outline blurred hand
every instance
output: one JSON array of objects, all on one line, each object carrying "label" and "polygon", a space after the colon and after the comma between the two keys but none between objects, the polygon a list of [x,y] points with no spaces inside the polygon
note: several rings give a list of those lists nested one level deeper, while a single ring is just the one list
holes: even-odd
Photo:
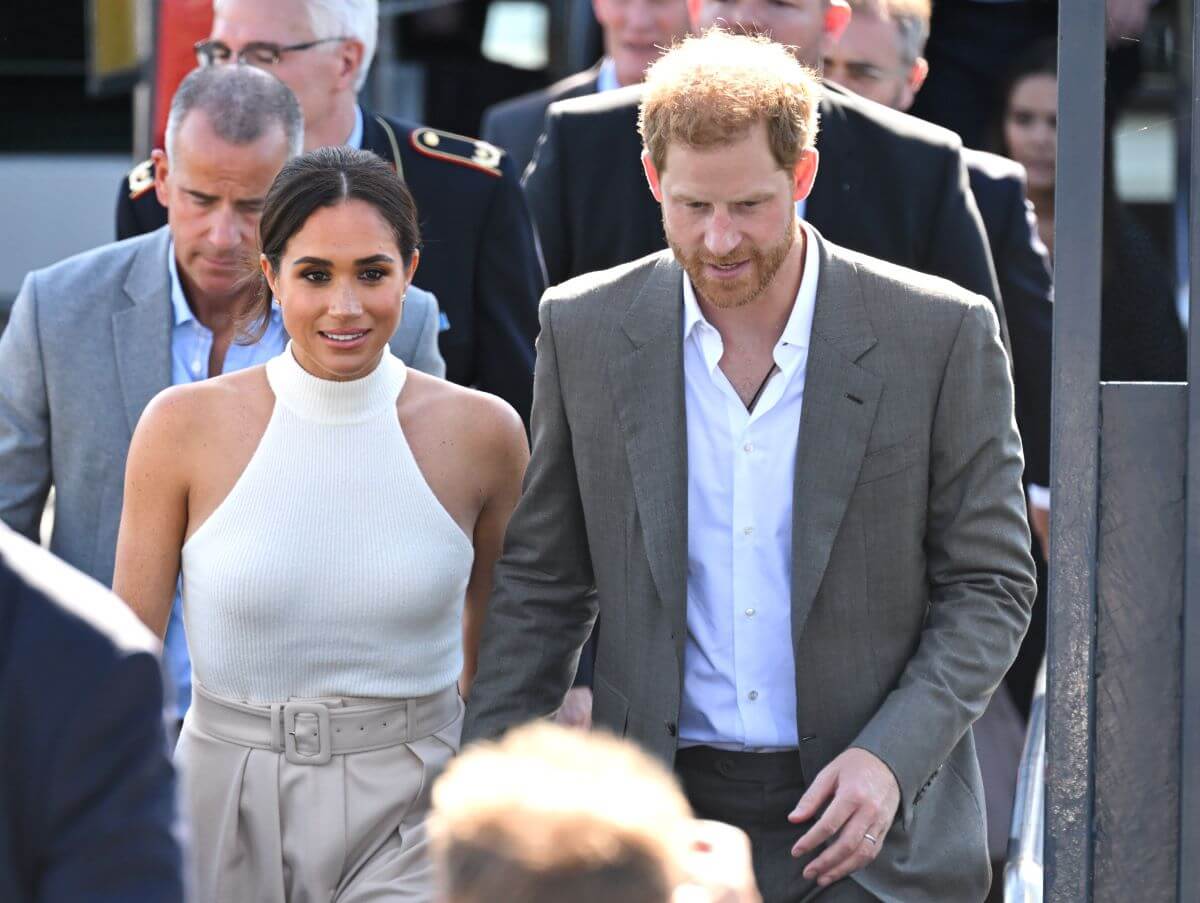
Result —
[{"label": "blurred hand", "polygon": [[1050,511],[1048,507],[1037,505],[1031,502],[1028,507],[1030,528],[1040,545],[1042,550],[1043,558],[1048,561],[1050,545]]},{"label": "blurred hand", "polygon": [[1109,45],[1114,45],[1123,39],[1136,40],[1140,38],[1146,27],[1149,11],[1155,0],[1107,0],[1107,35]]},{"label": "blurred hand", "polygon": [[762,903],[754,878],[749,837],[738,828],[717,821],[697,820],[691,823],[691,833],[683,865],[686,874],[685,883],[676,890],[671,903]]},{"label": "blurred hand", "polygon": [[592,707],[593,701],[592,690],[588,687],[574,687],[569,690],[559,711],[555,716],[554,721],[560,725],[590,730],[592,723]]},{"label": "blurred hand", "polygon": [[826,886],[869,864],[878,854],[894,819],[900,800],[900,790],[891,769],[875,755],[863,749],[851,748],[841,754],[820,771],[788,819],[794,823],[809,821],[824,807],[823,814],[792,848],[793,856],[800,856],[815,850],[824,842],[836,837],[804,870],[804,877]]}]

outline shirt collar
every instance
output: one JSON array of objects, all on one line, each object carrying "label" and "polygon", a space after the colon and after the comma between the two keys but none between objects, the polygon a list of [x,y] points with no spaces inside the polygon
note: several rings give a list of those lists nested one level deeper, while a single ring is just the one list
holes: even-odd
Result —
[{"label": "shirt collar", "polygon": [[345,146],[355,149],[362,149],[364,126],[364,119],[361,107],[355,104],[355,121],[351,132],[345,142]]},{"label": "shirt collar", "polygon": [[[785,345],[797,348],[807,348],[809,344],[817,292],[819,260],[814,233],[804,221],[800,219],[799,224],[805,240],[803,272],[795,301],[777,346]],[[700,323],[708,329],[715,330],[704,316],[700,308],[690,279],[685,272],[683,280],[684,310],[684,327],[683,334],[685,341]]]},{"label": "shirt collar", "polygon": [[615,63],[611,58],[605,56],[600,65],[597,77],[596,93],[602,93],[608,91],[615,90],[621,87],[616,74]]},{"label": "shirt collar", "polygon": [[171,299],[174,316],[174,325],[179,326],[194,319],[194,315],[185,297],[177,266],[173,240],[169,243],[168,256],[168,263]]},{"label": "shirt collar", "polygon": [[[196,319],[184,293],[178,271],[173,240],[169,243],[168,254],[168,264],[171,300],[175,326],[177,327],[192,321],[201,326],[200,322]],[[281,310],[277,302],[273,297],[269,319],[272,324],[282,322]]]}]

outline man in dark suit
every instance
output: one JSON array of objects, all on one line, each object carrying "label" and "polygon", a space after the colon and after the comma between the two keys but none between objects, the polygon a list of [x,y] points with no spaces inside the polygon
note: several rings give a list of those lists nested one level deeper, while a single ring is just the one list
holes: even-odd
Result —
[{"label": "man in dark suit", "polygon": [[[834,243],[924,272],[942,276],[999,303],[999,294],[979,213],[970,191],[959,140],[951,133],[869,102],[829,85],[821,102],[818,145],[823,165],[801,215]],[[634,259],[665,247],[658,206],[648,191],[640,165],[641,141],[636,128],[639,87],[552,104],[547,115],[546,132],[523,183],[542,243],[550,284]],[[824,48],[838,36],[850,17],[844,0],[795,0],[794,5],[778,6],[755,0],[689,0],[689,13],[698,29],[722,23],[763,33],[792,48],[800,61],[819,70]]]},{"label": "man in dark suit", "polygon": [[513,159],[520,171],[524,171],[533,156],[537,141],[543,130],[546,110],[552,102],[597,93],[641,82],[646,68],[661,52],[689,30],[685,0],[592,0],[593,11],[603,34],[605,57],[594,67],[566,78],[542,90],[497,104],[485,111],[482,126],[483,139],[505,150]]},{"label": "man in dark suit", "polygon": [[166,752],[157,641],[125,605],[94,581],[0,524],[0,737],[0,898],[8,903],[66,901],[129,901],[133,903],[172,903],[183,899],[180,848],[173,833],[175,806],[173,773]]},{"label": "man in dark suit", "polygon": [[[418,285],[436,294],[442,314],[439,346],[451,381],[499,394],[527,418],[529,413],[537,303],[545,282],[536,242],[512,161],[490,144],[374,114],[359,107],[355,99],[374,53],[378,23],[376,3],[356,0],[334,5],[297,0],[222,0],[215,4],[212,36],[197,47],[201,63],[216,64],[238,60],[267,69],[294,90],[305,114],[305,149],[343,143],[373,151],[396,166],[418,203],[423,239]],[[148,161],[134,168],[117,199],[117,238],[148,232],[165,224],[166,212],[154,196],[152,167]]]}]

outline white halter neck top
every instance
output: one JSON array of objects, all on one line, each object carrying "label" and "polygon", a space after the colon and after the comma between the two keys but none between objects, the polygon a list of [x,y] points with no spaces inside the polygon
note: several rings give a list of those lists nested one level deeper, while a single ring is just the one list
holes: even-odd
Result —
[{"label": "white halter neck top", "polygon": [[331,696],[406,698],[434,693],[454,683],[462,669],[462,610],[473,559],[473,543],[439,502],[420,471],[400,426],[395,403],[408,376],[405,364],[387,351],[370,375],[342,383],[312,376],[296,362],[290,345],[266,364],[266,376],[277,401],[260,444],[230,494],[182,547],[183,614],[196,680],[214,694],[259,703]]}]

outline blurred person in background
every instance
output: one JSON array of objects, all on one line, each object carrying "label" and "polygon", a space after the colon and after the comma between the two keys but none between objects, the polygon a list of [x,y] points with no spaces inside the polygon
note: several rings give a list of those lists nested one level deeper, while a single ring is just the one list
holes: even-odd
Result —
[{"label": "blurred person in background", "polygon": [[[969,148],[991,149],[989,130],[1003,104],[1005,78],[1012,61],[1038,43],[1055,38],[1058,28],[1059,0],[936,0],[933,6],[931,30],[925,55],[929,62],[929,78],[911,110],[915,115],[957,132]],[[1146,27],[1150,10],[1158,0],[1105,0],[1108,52],[1106,68],[1107,117],[1110,123],[1141,75],[1140,38]]]},{"label": "blurred person in background", "polygon": [[[1037,220],[1026,194],[1024,168],[1005,157],[965,148],[964,153],[973,192],[982,214],[1010,326],[1017,420],[1025,457],[1024,482],[1041,488],[1049,485],[1049,447],[1052,292],[1048,255],[1037,233]],[[930,0],[849,0],[854,15],[840,41],[826,52],[824,76],[882,105],[906,111],[918,94],[930,68],[922,55],[929,26]],[[1017,776],[1025,729],[1024,721],[1006,686],[1002,686],[993,696],[985,713],[973,726],[984,784],[994,893],[1001,893]],[[1014,667],[1014,680],[1021,684],[1022,669],[1039,665],[1044,651],[1044,568],[1039,570],[1039,600],[1026,638]],[[1048,528],[1048,508],[1039,511],[1031,502],[1031,523]],[[1033,551],[1040,558],[1048,536],[1043,533]]]},{"label": "blurred person in background", "polygon": [[543,130],[546,111],[550,104],[560,100],[608,91],[640,82],[648,65],[689,30],[686,0],[592,0],[592,7],[602,33],[605,55],[594,67],[567,77],[544,89],[494,105],[485,111],[481,129],[483,138],[505,150],[523,173],[533,157],[537,141]]},{"label": "blurred person in background", "polygon": [[[155,190],[170,223],[134,240],[103,246],[27,276],[0,343],[0,521],[35,539],[50,486],[56,490],[52,551],[105,585],[111,585],[127,452],[134,427],[148,402],[162,389],[253,366],[279,354],[288,340],[278,311],[272,311],[262,335],[249,345],[239,342],[237,317],[253,296],[253,286],[245,281],[246,264],[257,252],[257,227],[268,188],[287,159],[302,148],[303,122],[295,96],[280,81],[253,67],[195,69],[183,82],[172,101],[165,150],[155,151]],[[415,368],[441,375],[445,370],[436,345],[437,304],[427,293],[412,291],[393,341],[394,352]],[[167,637],[164,657],[176,694],[174,714],[182,719],[190,698],[190,664],[182,622],[176,614]]]},{"label": "blurred person in background", "polygon": [[[336,144],[369,150],[394,165],[417,201],[425,245],[418,285],[436,294],[440,309],[439,345],[449,380],[499,395],[527,419],[530,403],[537,302],[544,287],[545,275],[513,161],[492,145],[367,111],[356,101],[375,53],[379,25],[378,0],[216,0],[211,36],[195,46],[200,66],[216,66],[239,62],[264,69],[286,83],[298,97],[304,116],[305,150]],[[165,212],[150,188],[154,167],[148,163],[137,166],[117,198],[117,238],[157,229],[165,220]]]},{"label": "blurred person in background", "polygon": [[[1112,153],[1108,146],[1103,191],[1103,275],[1101,305],[1101,379],[1128,381],[1182,381],[1186,379],[1186,352],[1184,334],[1175,308],[1172,270],[1161,259],[1148,232],[1117,197],[1114,183]],[[997,150],[1024,166],[1028,174],[1029,195],[1037,212],[1039,231],[1052,256],[1054,251],[1057,109],[1057,47],[1049,40],[1031,49],[1010,68],[995,129]]]},{"label": "blurred person in background", "polygon": [[0,898],[9,903],[77,903],[81,901],[127,901],[131,903],[180,903],[184,898],[181,851],[175,835],[175,784],[167,753],[157,641],[125,605],[102,586],[0,523],[0,735],[5,739],[0,750]]},{"label": "blurred person in background", "polygon": [[261,366],[164,391],[146,408],[130,447],[114,588],[155,633],[164,633],[178,576],[195,670],[194,696],[176,752],[192,825],[199,902],[253,899],[262,902],[428,900],[430,875],[423,825],[432,775],[457,751],[465,696],[474,673],[478,635],[508,515],[516,501],[528,454],[523,423],[503,400],[410,370],[388,348],[419,261],[417,213],[411,196],[390,166],[371,153],[329,146],[288,161],[266,195],[260,227],[262,286],[252,313],[261,330],[277,308],[290,339],[284,350]]},{"label": "blurred person in background", "polygon": [[450,764],[434,786],[430,829],[440,903],[491,903],[501,897],[509,903],[759,903],[745,834],[729,826],[694,820],[689,805],[670,771],[633,744],[602,732],[586,735],[539,722],[512,730],[499,741],[475,744]]}]

